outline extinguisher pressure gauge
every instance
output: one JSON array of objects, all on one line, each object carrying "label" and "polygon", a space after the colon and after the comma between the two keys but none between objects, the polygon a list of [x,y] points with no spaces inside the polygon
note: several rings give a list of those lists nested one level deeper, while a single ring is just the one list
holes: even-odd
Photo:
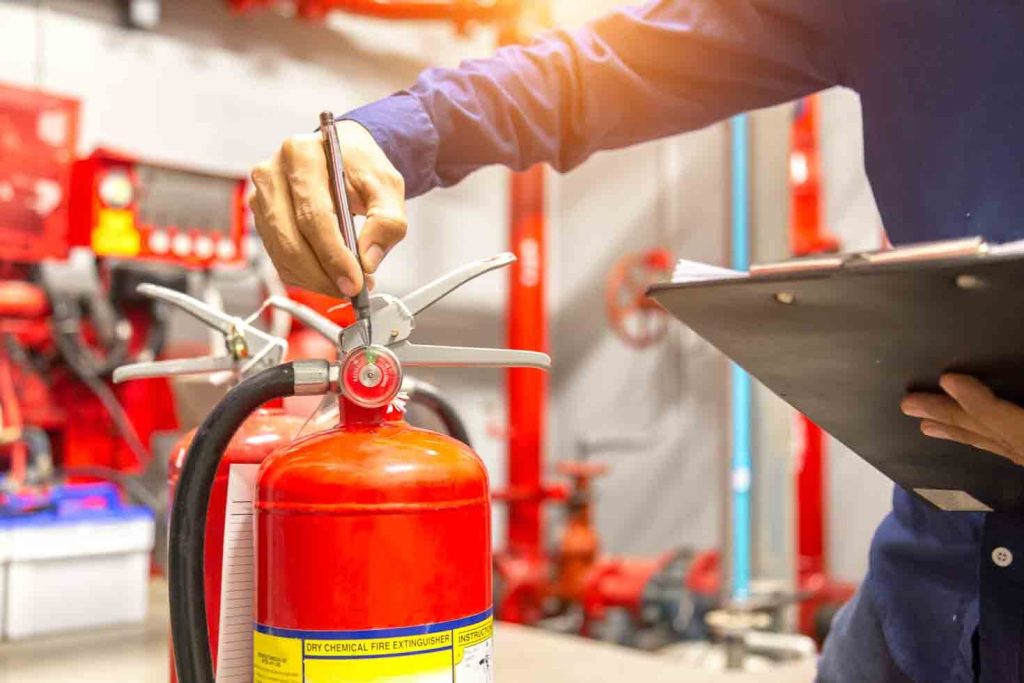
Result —
[{"label": "extinguisher pressure gauge", "polygon": [[400,362],[393,352],[382,346],[374,345],[357,348],[349,353],[344,360],[341,371],[341,389],[347,398],[358,405],[367,408],[374,408],[386,406],[398,395],[402,382],[402,370]]}]

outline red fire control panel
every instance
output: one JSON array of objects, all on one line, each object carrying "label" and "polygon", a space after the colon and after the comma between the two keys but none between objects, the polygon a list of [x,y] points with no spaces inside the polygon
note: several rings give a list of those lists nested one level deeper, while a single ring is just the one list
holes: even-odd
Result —
[{"label": "red fire control panel", "polygon": [[72,240],[74,244],[88,246],[99,256],[163,261],[185,266],[204,267],[219,263],[232,263],[242,259],[247,210],[245,205],[246,183],[244,178],[197,171],[143,161],[102,148],[75,164],[72,175]]}]

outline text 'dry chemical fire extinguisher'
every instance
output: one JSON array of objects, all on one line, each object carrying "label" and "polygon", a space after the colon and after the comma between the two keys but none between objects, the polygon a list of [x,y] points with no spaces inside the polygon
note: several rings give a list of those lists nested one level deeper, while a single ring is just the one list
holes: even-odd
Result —
[{"label": "text 'dry chemical fire extinguisher'", "polygon": [[472,450],[452,438],[409,426],[388,411],[401,386],[403,366],[519,367],[547,369],[551,361],[545,354],[518,350],[415,345],[409,342],[418,313],[470,279],[513,262],[514,256],[507,254],[467,265],[401,298],[378,293],[371,298],[372,338],[366,346],[355,324],[344,329],[339,340],[339,362],[296,361],[270,368],[240,383],[217,405],[196,432],[179,479],[174,501],[169,545],[171,627],[178,678],[186,683],[214,683],[204,596],[204,536],[210,492],[226,447],[244,420],[267,401],[297,395],[340,393],[340,424],[333,429],[297,440],[270,455],[260,467],[253,492],[255,605],[253,636],[253,679],[255,683],[287,681],[472,682],[490,683],[492,611],[489,484],[483,464]]},{"label": "text 'dry chemical fire extinguisher'", "polygon": [[[210,383],[236,383],[282,362],[289,348],[286,341],[261,330],[251,322],[263,309],[248,319],[233,317],[216,307],[175,290],[147,283],[138,287],[138,293],[173,306],[197,319],[220,334],[226,351],[219,355],[136,363],[116,369],[113,376],[115,383],[137,379],[186,375],[210,375]],[[230,469],[235,465],[255,467],[274,450],[291,441],[305,424],[305,418],[287,413],[279,406],[263,406],[246,419],[225,451],[211,490],[205,536],[205,598],[209,624],[210,647],[214,658],[218,655],[222,607],[234,607],[231,603],[222,606],[222,573]],[[168,494],[173,499],[185,455],[196,433],[194,429],[183,435],[171,449],[168,465]],[[171,681],[175,680],[172,666]],[[235,599],[248,600],[248,596]]]}]

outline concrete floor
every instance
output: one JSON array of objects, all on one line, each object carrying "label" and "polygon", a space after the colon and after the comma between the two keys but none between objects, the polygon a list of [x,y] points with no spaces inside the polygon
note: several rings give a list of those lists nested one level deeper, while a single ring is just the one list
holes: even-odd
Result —
[{"label": "concrete floor", "polygon": [[[695,669],[670,660],[610,645],[508,625],[499,625],[496,632],[496,683],[619,683],[630,680],[651,683],[796,683],[813,680],[813,666],[807,663],[776,668],[769,673],[731,674]],[[155,582],[151,594],[152,609],[148,621],[140,626],[109,629],[0,645],[0,683],[135,683],[164,683],[168,680],[166,590],[163,582]]]},{"label": "concrete floor", "polygon": [[168,675],[166,600],[166,585],[161,581],[152,583],[150,616],[144,624],[124,627],[109,628],[11,643],[0,643],[0,683],[67,683],[72,680],[78,683],[166,683]]}]

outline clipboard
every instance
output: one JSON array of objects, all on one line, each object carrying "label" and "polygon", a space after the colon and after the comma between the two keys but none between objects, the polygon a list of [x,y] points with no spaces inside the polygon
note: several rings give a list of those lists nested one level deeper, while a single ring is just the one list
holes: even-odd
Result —
[{"label": "clipboard", "polygon": [[919,432],[919,420],[902,415],[898,405],[907,391],[941,392],[937,381],[945,370],[977,376],[1003,398],[1024,405],[1024,248],[996,249],[976,238],[873,253],[825,257],[752,268],[751,273],[677,284],[656,284],[648,292],[654,300],[773,391],[899,485],[942,510],[1024,512],[1024,468],[998,456],[964,445],[927,438]]}]

